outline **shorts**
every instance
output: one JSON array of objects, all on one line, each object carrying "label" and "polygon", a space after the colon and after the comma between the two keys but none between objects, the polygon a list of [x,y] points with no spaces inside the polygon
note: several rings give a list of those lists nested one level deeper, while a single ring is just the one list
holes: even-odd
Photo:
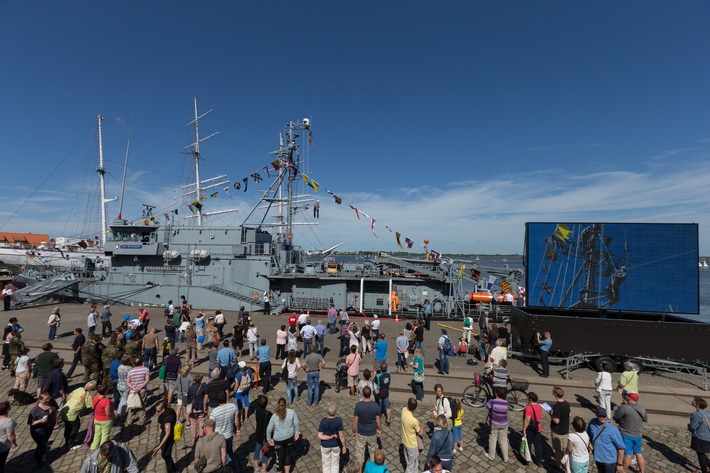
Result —
[{"label": "shorts", "polygon": [[628,456],[635,454],[642,454],[642,437],[631,437],[622,435],[625,445],[624,454]]},{"label": "shorts", "polygon": [[390,407],[390,401],[388,396],[387,398],[381,399],[378,400],[382,410],[389,409]]},{"label": "shorts", "polygon": [[249,408],[250,405],[249,400],[249,391],[238,391],[235,396],[237,402],[238,408],[239,410]]},{"label": "shorts", "polygon": [[257,460],[255,461],[261,460],[262,464],[266,465],[268,462],[268,457],[269,456],[263,455],[262,450],[263,443],[259,442],[255,442],[255,448],[253,454],[253,460]]},{"label": "shorts", "polygon": [[36,385],[37,389],[41,389],[44,385],[46,378],[47,377],[39,377],[39,375],[36,379]]},{"label": "shorts", "polygon": [[171,392],[175,392],[177,388],[177,381],[175,380],[164,380],[163,384],[166,393]]},{"label": "shorts", "polygon": [[358,386],[357,385],[359,380],[358,376],[352,376],[348,375],[347,378],[347,383],[348,387]]}]

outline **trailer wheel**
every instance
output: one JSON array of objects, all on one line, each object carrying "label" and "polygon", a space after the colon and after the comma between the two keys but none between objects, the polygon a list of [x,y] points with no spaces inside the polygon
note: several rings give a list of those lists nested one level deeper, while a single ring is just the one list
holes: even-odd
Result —
[{"label": "trailer wheel", "polygon": [[639,360],[631,358],[628,358],[623,361],[624,369],[625,371],[626,369],[626,365],[628,364],[632,370],[638,373],[641,373],[643,369],[643,365]]},{"label": "trailer wheel", "polygon": [[597,358],[593,361],[593,363],[596,370],[596,371],[601,372],[602,370],[602,364],[607,363],[612,367],[612,371],[616,369],[616,361],[610,357],[606,356],[602,356]]}]

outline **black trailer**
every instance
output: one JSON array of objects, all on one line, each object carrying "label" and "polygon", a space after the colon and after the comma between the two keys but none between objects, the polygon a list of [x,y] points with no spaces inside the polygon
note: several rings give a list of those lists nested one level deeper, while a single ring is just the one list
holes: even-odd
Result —
[{"label": "black trailer", "polygon": [[615,312],[602,310],[584,310],[520,307],[512,307],[511,316],[512,353],[522,358],[534,359],[538,358],[535,333],[549,331],[553,340],[552,354],[556,361],[566,363],[565,374],[583,364],[590,364],[598,370],[604,361],[609,361],[618,368],[628,361],[638,370],[648,369],[678,372],[702,378],[707,389],[707,370],[710,365],[710,351],[706,348],[710,340],[710,325],[672,314]]}]

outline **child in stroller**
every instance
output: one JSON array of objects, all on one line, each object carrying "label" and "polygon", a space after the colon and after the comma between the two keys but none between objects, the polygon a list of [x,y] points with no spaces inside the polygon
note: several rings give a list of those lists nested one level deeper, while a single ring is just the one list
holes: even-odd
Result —
[{"label": "child in stroller", "polygon": [[347,375],[346,358],[343,357],[338,360],[336,366],[335,377],[334,392],[339,393],[342,387],[347,387]]}]

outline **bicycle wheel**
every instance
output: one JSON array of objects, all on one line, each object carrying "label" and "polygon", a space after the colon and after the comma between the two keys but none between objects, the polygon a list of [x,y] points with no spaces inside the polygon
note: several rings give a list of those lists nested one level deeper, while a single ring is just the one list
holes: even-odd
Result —
[{"label": "bicycle wheel", "polygon": [[468,405],[472,407],[479,408],[484,406],[488,398],[486,391],[483,387],[478,387],[474,385],[471,385],[464,389],[463,396],[463,402]]},{"label": "bicycle wheel", "polygon": [[518,412],[523,411],[527,403],[527,394],[524,390],[518,389],[509,389],[506,394],[506,398],[508,402],[509,410]]}]

